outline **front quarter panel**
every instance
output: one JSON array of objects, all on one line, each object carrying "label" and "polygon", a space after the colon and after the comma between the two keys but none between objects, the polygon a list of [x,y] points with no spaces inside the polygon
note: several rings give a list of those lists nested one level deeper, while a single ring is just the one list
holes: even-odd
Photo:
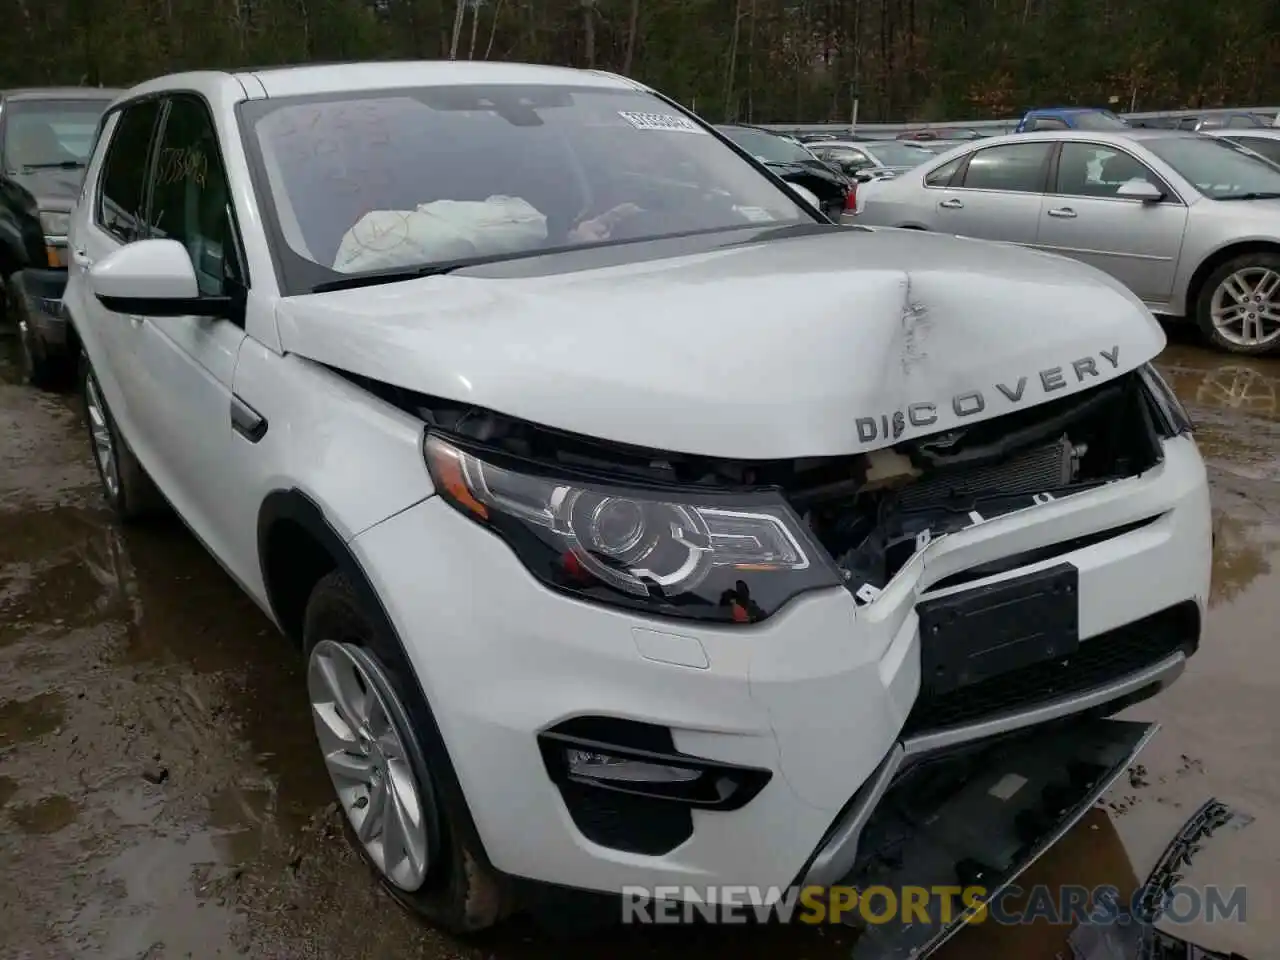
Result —
[{"label": "front quarter panel", "polygon": [[[421,420],[379,399],[328,368],[292,355],[280,356],[250,339],[241,350],[235,378],[235,395],[267,421],[266,433],[256,445],[241,437],[249,461],[247,498],[259,506],[272,492],[297,490],[315,503],[337,534],[345,541],[434,493],[421,450],[424,426]],[[238,547],[257,552],[257,511],[250,511],[240,522]],[[261,573],[252,587],[265,600]]]}]

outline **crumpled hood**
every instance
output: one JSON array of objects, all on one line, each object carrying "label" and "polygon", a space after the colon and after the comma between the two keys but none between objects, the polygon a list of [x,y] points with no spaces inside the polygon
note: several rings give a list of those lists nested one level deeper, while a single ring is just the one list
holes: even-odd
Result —
[{"label": "crumpled hood", "polygon": [[[922,232],[854,228],[623,265],[529,276],[529,266],[503,277],[494,266],[436,277],[285,299],[277,307],[283,349],[357,375],[584,435],[661,450],[731,458],[762,459],[851,454],[994,417],[1096,386],[1153,358],[1165,345],[1165,334],[1140,302],[1113,279],[1072,260],[1020,248]],[[560,269],[549,255],[545,270]]]}]

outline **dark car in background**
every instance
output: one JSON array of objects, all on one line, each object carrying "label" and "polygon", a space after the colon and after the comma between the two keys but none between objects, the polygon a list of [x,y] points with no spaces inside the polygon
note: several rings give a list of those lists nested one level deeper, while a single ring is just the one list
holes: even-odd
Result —
[{"label": "dark car in background", "polygon": [[813,154],[809,149],[797,142],[758,128],[736,125],[723,125],[715,128],[724,136],[767,167],[783,180],[806,189],[817,198],[821,211],[832,220],[838,222],[845,210],[853,207],[854,183],[845,175]]},{"label": "dark car in background", "polygon": [[901,140],[882,141],[834,141],[810,144],[809,149],[821,159],[833,165],[849,176],[866,180],[893,176],[933,159],[935,155],[926,149]]},{"label": "dark car in background", "polygon": [[45,386],[65,369],[66,326],[61,314],[61,300],[67,277],[67,232],[70,213],[79,197],[84,170],[92,150],[101,116],[120,90],[83,87],[0,90],[0,169],[35,198],[45,239],[46,263],[29,267],[5,284],[6,312],[18,323],[26,378]]}]

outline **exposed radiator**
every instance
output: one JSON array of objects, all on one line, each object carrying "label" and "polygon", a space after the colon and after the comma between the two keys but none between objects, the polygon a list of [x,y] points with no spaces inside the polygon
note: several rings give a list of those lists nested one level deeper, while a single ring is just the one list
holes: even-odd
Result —
[{"label": "exposed radiator", "polygon": [[1075,470],[1075,451],[1067,436],[1063,435],[1059,440],[1027,450],[999,463],[940,472],[904,488],[899,494],[898,501],[903,508],[910,510],[943,503],[952,499],[965,499],[977,494],[1029,495],[1059,488],[1072,481]]}]

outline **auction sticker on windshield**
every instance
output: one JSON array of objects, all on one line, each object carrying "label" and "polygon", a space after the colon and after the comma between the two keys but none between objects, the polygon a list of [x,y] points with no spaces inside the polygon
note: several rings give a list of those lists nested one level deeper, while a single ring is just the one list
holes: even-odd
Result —
[{"label": "auction sticker on windshield", "polygon": [[619,115],[637,129],[705,134],[706,132],[688,119],[676,115],[642,112],[619,111]]}]

